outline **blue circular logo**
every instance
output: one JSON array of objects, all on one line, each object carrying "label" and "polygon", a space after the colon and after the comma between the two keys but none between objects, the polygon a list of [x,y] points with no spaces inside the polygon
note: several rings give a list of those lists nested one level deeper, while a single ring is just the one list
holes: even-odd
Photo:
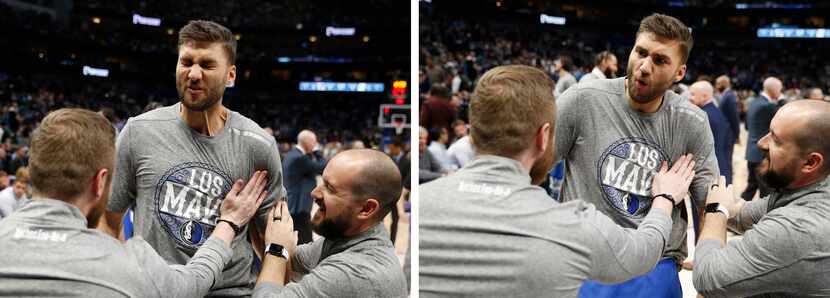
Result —
[{"label": "blue circular logo", "polygon": [[608,147],[597,161],[597,180],[606,201],[622,214],[632,217],[643,218],[651,208],[651,187],[652,179],[659,169],[662,161],[668,161],[668,157],[657,144],[644,138],[632,138],[620,139]]},{"label": "blue circular logo", "polygon": [[161,178],[157,184],[155,198],[157,215],[164,230],[182,246],[195,250],[204,243],[214,228],[219,215],[219,209],[225,196],[232,186],[230,177],[214,166],[205,163],[195,162],[188,162],[176,166],[167,171]]}]

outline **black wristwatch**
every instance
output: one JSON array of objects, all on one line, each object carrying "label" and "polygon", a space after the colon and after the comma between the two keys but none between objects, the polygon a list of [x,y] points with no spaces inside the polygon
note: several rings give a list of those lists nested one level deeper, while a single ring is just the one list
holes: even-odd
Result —
[{"label": "black wristwatch", "polygon": [[217,225],[221,222],[225,222],[231,227],[235,234],[234,236],[238,235],[240,232],[241,228],[237,225],[234,223],[228,220],[222,219],[218,219],[217,221]]},{"label": "black wristwatch", "polygon": [[710,203],[705,206],[705,213],[711,213],[720,212],[722,213],[727,217],[725,218],[729,218],[729,214],[728,209],[716,202],[714,203]]},{"label": "black wristwatch", "polygon": [[278,244],[274,243],[270,243],[267,248],[265,252],[266,254],[270,254],[284,259],[288,259],[288,253],[286,249],[282,246]]},{"label": "black wristwatch", "polygon": [[675,202],[672,195],[663,193],[664,194],[658,194],[652,197],[652,200],[657,199],[655,198],[662,197],[667,199],[673,204],[671,205],[675,205]]}]

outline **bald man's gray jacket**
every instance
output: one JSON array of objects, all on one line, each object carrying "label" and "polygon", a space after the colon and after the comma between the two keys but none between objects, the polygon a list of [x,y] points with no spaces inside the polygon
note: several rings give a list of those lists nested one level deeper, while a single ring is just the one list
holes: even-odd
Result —
[{"label": "bald man's gray jacket", "polygon": [[285,286],[265,282],[257,285],[252,296],[256,298],[287,297],[364,297],[368,298],[407,297],[406,284],[403,271],[385,227],[379,223],[372,228],[354,237],[338,240],[321,238],[310,243],[298,246],[295,256],[291,256],[292,282]]},{"label": "bald man's gray jacket", "polygon": [[33,297],[203,297],[219,277],[223,267],[231,260],[231,250],[219,239],[212,237],[199,249],[186,265],[169,265],[152,248],[148,243],[138,237],[131,239],[124,244],[100,231],[87,228],[87,220],[77,207],[58,200],[46,199],[37,199],[28,203],[9,217],[0,222],[0,296]]},{"label": "bald man's gray jacket", "polygon": [[543,188],[533,185],[526,169],[516,160],[484,154],[454,174],[420,186],[419,257],[420,297],[576,297],[583,280],[592,279],[607,283],[619,283],[652,270],[660,258],[669,239],[672,224],[669,215],[663,210],[653,207],[636,230],[621,228],[591,204],[581,200],[559,203],[550,198]]},{"label": "bald man's gray jacket", "polygon": [[757,295],[764,297],[830,297],[830,178],[797,190],[774,192],[763,199],[747,202],[733,221],[733,225],[740,231],[745,231],[742,238],[730,241],[723,248],[717,240],[710,239],[699,241],[695,251],[693,280],[696,289],[706,297],[743,297]]}]

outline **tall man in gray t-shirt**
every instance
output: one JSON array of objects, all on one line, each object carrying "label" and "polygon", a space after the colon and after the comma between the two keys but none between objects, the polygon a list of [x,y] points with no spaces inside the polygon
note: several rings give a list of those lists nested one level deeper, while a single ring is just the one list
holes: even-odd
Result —
[{"label": "tall man in gray t-shirt", "polygon": [[[736,196],[731,185],[727,187],[723,177],[708,195],[704,223],[695,252],[694,285],[699,292],[707,297],[830,297],[830,203],[830,165],[827,160],[830,155],[830,118],[830,103],[812,100],[802,100],[789,103],[778,110],[771,122],[768,133],[758,141],[758,146],[763,158],[757,169],[759,180],[772,188],[771,194],[759,200],[747,202]],[[730,224],[744,236],[726,243],[726,227],[728,217]]]},{"label": "tall man in gray t-shirt", "polygon": [[[700,208],[706,196],[708,186],[719,172],[713,151],[713,139],[704,111],[667,89],[675,82],[682,80],[686,71],[686,62],[692,46],[692,37],[688,28],[680,21],[670,16],[654,14],[642,20],[629,58],[626,78],[587,81],[572,88],[556,101],[559,107],[556,125],[556,152],[566,163],[562,194],[563,201],[584,200],[591,203],[621,226],[632,228],[641,225],[652,207],[652,190],[649,183],[663,161],[671,162],[686,154],[693,154],[696,159],[695,176],[690,189],[693,206]],[[653,274],[618,285],[602,285],[595,282],[587,282],[581,293],[585,297],[630,295],[636,293],[646,296],[664,293],[670,297],[679,297],[682,292],[676,270],[687,255],[686,241],[687,217],[684,208],[676,208],[672,213],[673,225],[670,240],[661,263]],[[654,282],[667,278],[672,282]]]},{"label": "tall man in gray t-shirt", "polygon": [[553,126],[556,113],[552,92],[555,86],[543,71],[527,66],[501,66],[488,71],[479,79],[470,106],[471,139],[479,154],[471,163],[454,174],[420,186],[420,297],[575,297],[584,280],[591,278],[607,282],[619,282],[650,271],[658,261],[669,239],[672,207],[681,202],[692,179],[694,163],[691,157],[681,158],[670,171],[663,162],[663,169],[649,183],[658,197],[654,199],[653,207],[637,230],[621,228],[591,204],[583,201],[560,203],[552,200],[539,185],[552,167],[554,159]]},{"label": "tall man in gray t-shirt", "polygon": [[[176,70],[176,85],[181,102],[172,106],[157,109],[130,119],[120,134],[117,146],[117,167],[107,221],[110,227],[117,227],[125,210],[132,206],[135,211],[135,234],[143,237],[170,263],[184,264],[206,240],[217,224],[218,206],[235,181],[248,179],[256,170],[267,170],[269,177],[267,195],[253,223],[260,229],[253,234],[262,238],[269,208],[284,195],[280,160],[275,140],[251,120],[224,107],[221,102],[225,86],[235,79],[235,40],[230,30],[216,23],[204,21],[191,21],[179,31],[179,55]],[[248,226],[240,226],[241,231],[234,240],[234,251],[232,260],[210,294],[220,296],[250,296],[256,279],[253,271],[254,251],[247,237]]]},{"label": "tall man in gray t-shirt", "polygon": [[0,223],[0,297],[201,297],[208,293],[211,286],[221,280],[221,270],[231,262],[232,242],[235,235],[232,225],[243,225],[249,221],[264,198],[262,194],[266,185],[265,173],[257,172],[244,188],[239,183],[224,197],[218,214],[220,218],[211,236],[185,265],[170,265],[140,237],[132,238],[124,244],[100,231],[93,229],[107,205],[115,162],[115,131],[106,118],[92,111],[77,109],[62,109],[49,113],[32,136],[30,161],[34,198]]}]

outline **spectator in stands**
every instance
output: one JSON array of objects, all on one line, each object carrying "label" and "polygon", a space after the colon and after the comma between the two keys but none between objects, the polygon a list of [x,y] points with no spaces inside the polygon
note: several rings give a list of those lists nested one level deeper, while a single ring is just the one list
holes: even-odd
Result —
[{"label": "spectator in stands", "polygon": [[603,51],[596,55],[594,62],[594,66],[591,72],[582,76],[579,81],[580,82],[587,81],[595,79],[611,79],[616,78],[616,74],[618,70],[618,64],[616,56],[612,53],[608,51]]},{"label": "spectator in stands", "polygon": [[12,155],[10,161],[8,170],[11,172],[16,172],[19,168],[27,166],[28,164],[27,148],[22,145],[18,145],[15,151]]},{"label": "spectator in stands", "polygon": [[780,106],[785,102],[781,99],[783,86],[781,81],[775,77],[770,77],[764,80],[763,86],[763,90],[759,96],[752,100],[748,109],[747,114],[746,126],[748,131],[748,140],[746,148],[746,157],[748,169],[747,186],[741,196],[744,200],[751,201],[754,197],[757,190],[760,194],[761,199],[769,194],[770,190],[768,186],[759,182],[757,169],[764,157],[761,151],[758,147],[758,141],[763,137],[769,133],[770,122]]},{"label": "spectator in stands", "polygon": [[0,219],[7,217],[13,212],[18,209],[31,199],[29,199],[28,189],[30,181],[29,176],[29,170],[25,167],[17,169],[14,182],[12,186],[4,188],[0,193]]},{"label": "spectator in stands", "polygon": [[3,171],[5,170],[0,170],[0,189],[4,189],[8,187],[10,184],[10,178],[7,172]]},{"label": "spectator in stands", "polygon": [[419,183],[424,183],[441,177],[445,174],[445,170],[436,159],[435,159],[427,148],[428,136],[429,134],[427,129],[421,126],[419,132]]},{"label": "spectator in stands", "polygon": [[824,95],[821,88],[812,88],[807,94],[806,99],[820,100],[824,100]]},{"label": "spectator in stands", "polygon": [[564,55],[560,55],[554,64],[558,75],[558,78],[554,92],[554,97],[557,98],[569,88],[572,86],[577,84],[576,78],[570,73],[574,69],[574,65],[570,56]]},{"label": "spectator in stands", "polygon": [[421,105],[420,116],[420,125],[428,129],[439,128],[443,128],[450,129],[450,125],[456,118],[456,109],[450,104],[451,94],[447,87],[444,84],[436,83],[432,85],[429,91],[427,100]]},{"label": "spectator in stands", "polygon": [[716,156],[720,173],[720,176],[724,176],[728,184],[732,184],[732,155],[735,142],[735,138],[728,122],[721,111],[714,103],[713,96],[713,86],[707,81],[698,81],[691,85],[689,89],[691,102],[702,109],[707,114],[710,127],[713,135],[715,151]]},{"label": "spectator in stands", "polygon": [[[740,134],[740,124],[739,113],[737,103],[737,97],[735,93],[731,88],[730,78],[725,75],[721,75],[715,80],[716,88],[720,95],[719,108],[727,121],[734,137],[736,143],[738,143]],[[730,161],[731,159],[731,153],[730,155]]]},{"label": "spectator in stands", "polygon": [[429,130],[429,137],[430,143],[428,147],[428,150],[433,158],[440,164],[442,168],[449,170],[454,170],[451,165],[447,151],[447,146],[449,138],[449,134],[446,128],[433,128]]},{"label": "spectator in stands", "polygon": [[465,121],[461,119],[456,119],[452,124],[452,129],[454,133],[454,137],[455,137],[451,143],[453,143],[459,139],[467,135],[468,133],[468,129],[467,125]]}]

